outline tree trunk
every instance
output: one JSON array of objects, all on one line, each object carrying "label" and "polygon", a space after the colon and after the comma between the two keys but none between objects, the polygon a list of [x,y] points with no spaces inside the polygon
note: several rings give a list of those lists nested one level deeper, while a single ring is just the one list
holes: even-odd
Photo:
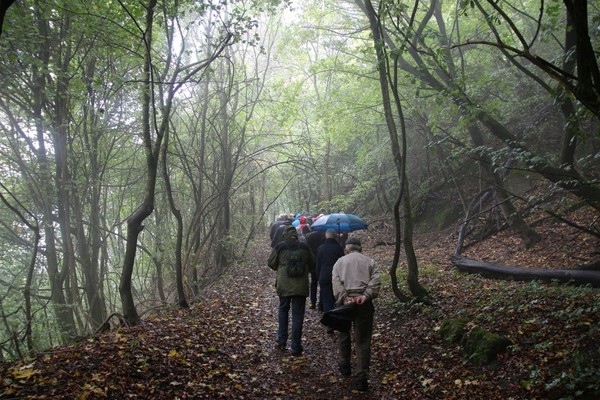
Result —
[{"label": "tree trunk", "polygon": [[556,281],[574,285],[590,285],[597,288],[600,288],[600,272],[568,269],[557,270],[551,269],[527,268],[512,266],[507,266],[486,262],[481,262],[456,255],[451,257],[452,263],[462,272],[478,274],[487,278],[515,280],[522,281],[540,280],[548,282]]},{"label": "tree trunk", "polygon": [[164,136],[164,140],[162,162],[163,178],[165,182],[166,196],[167,194],[169,207],[177,222],[177,227],[175,252],[176,287],[177,291],[178,305],[182,308],[190,308],[185,295],[183,280],[183,265],[182,258],[183,236],[183,219],[180,211],[175,204],[167,163],[167,151],[169,144],[169,130],[167,126]]},{"label": "tree trunk", "polygon": [[400,288],[398,283],[397,272],[400,256],[400,250],[402,243],[402,232],[400,218],[400,208],[402,199],[402,195],[400,192],[393,207],[395,234],[395,249],[392,264],[389,271],[390,275],[392,290],[398,300],[405,303],[410,301],[410,297],[405,294]]},{"label": "tree trunk", "polygon": [[152,98],[152,57],[151,53],[152,43],[152,27],[154,19],[154,13],[157,0],[149,0],[146,17],[146,31],[144,35],[144,40],[146,52],[144,66],[142,112],[143,120],[143,135],[146,154],[147,173],[145,198],[143,202],[127,220],[127,242],[119,288],[122,305],[124,319],[129,326],[141,324],[141,319],[136,309],[132,291],[132,278],[136,254],[138,237],[143,228],[143,221],[153,212],[159,153],[162,137],[157,134],[156,143],[152,142],[150,115]]},{"label": "tree trunk", "polygon": [[[561,111],[565,119],[565,123],[560,161],[561,165],[566,165],[573,168],[575,160],[575,153],[578,141],[578,136],[580,132],[580,123],[575,111],[575,106],[569,97],[567,92],[563,86],[559,85],[557,89],[560,106]],[[574,76],[576,64],[575,54],[577,35],[574,27],[573,15],[567,11],[567,18],[565,30],[565,58],[563,61],[563,70]]]},{"label": "tree trunk", "polygon": [[[194,198],[194,208],[188,233],[186,237],[187,241],[186,264],[192,271],[192,292],[195,297],[200,293],[200,277],[198,269],[198,259],[202,257],[204,212],[206,199],[207,198],[204,180],[204,174],[206,167],[206,144],[208,132],[209,89],[211,80],[208,76],[203,79],[202,89],[200,91],[200,95],[205,97],[200,97],[198,102],[200,109],[198,113],[199,129],[199,140],[196,158],[197,169],[190,168],[190,170],[196,172],[189,175],[190,185],[194,188],[193,192]],[[210,28],[213,24],[208,24],[206,29],[207,45],[206,47],[207,51],[212,47],[212,36]]]},{"label": "tree trunk", "polygon": [[[86,154],[89,160],[90,176],[85,177],[88,188],[86,200],[82,199],[78,190],[72,191],[75,232],[78,245],[77,250],[81,264],[85,290],[85,294],[87,299],[91,324],[94,331],[98,329],[107,316],[104,294],[104,284],[101,274],[102,231],[101,226],[101,191],[102,171],[100,165],[98,143],[101,130],[98,124],[98,117],[94,106],[96,102],[96,93],[92,85],[95,77],[96,67],[96,58],[92,58],[88,63],[84,73],[84,80],[87,85],[87,100],[83,107],[83,119],[84,123],[82,129]],[[84,200],[89,204],[89,224],[87,237],[84,223]]]},{"label": "tree trunk", "polygon": [[454,253],[457,256],[461,254],[464,242],[467,235],[467,230],[470,222],[474,216],[478,208],[481,208],[481,204],[483,204],[492,196],[493,192],[489,187],[476,195],[471,202],[469,206],[464,219],[459,230],[458,238]]},{"label": "tree trunk", "polygon": [[588,14],[587,10],[588,0],[564,0],[568,17],[568,22],[570,21],[576,36],[575,41],[576,50],[575,54],[577,66],[577,81],[574,93],[577,99],[581,102],[598,117],[600,117],[600,71],[595,53],[588,30]]},{"label": "tree trunk", "polygon": [[415,252],[413,241],[413,226],[412,209],[410,203],[410,197],[408,185],[408,181],[405,176],[404,182],[405,186],[405,190],[403,198],[404,222],[404,248],[407,260],[408,273],[407,278],[407,283],[411,294],[420,300],[427,296],[428,292],[419,282],[419,274],[418,263]]},{"label": "tree trunk", "polygon": [[[231,139],[230,134],[231,130],[228,112],[228,104],[231,100],[229,91],[222,87],[220,100],[221,102],[220,116],[221,121],[220,144],[220,173],[219,186],[217,189],[219,193],[219,209],[217,227],[217,235],[215,245],[215,258],[217,269],[217,274],[220,274],[227,269],[231,261],[231,256],[229,235],[231,219],[230,197],[232,180],[233,176]],[[224,71],[223,74],[223,80],[227,83],[229,76]]]},{"label": "tree trunk", "polygon": [[[498,203],[503,214],[509,225],[513,228],[515,232],[521,239],[526,248],[530,248],[541,239],[540,235],[524,221],[517,211],[504,187],[504,183],[501,177],[494,171],[494,167],[490,159],[486,154],[482,154],[479,164],[487,177],[496,188],[495,193]],[[478,127],[470,126],[468,130],[474,147],[482,147],[486,144]]]},{"label": "tree trunk", "polygon": [[[584,177],[575,169],[556,167],[549,164],[544,158],[525,146],[511,133],[509,129],[494,118],[482,108],[472,103],[470,98],[466,94],[456,83],[448,73],[440,68],[430,72],[428,64],[423,60],[422,55],[429,52],[421,52],[418,46],[418,35],[410,35],[415,39],[405,49],[417,66],[399,57],[399,66],[405,71],[445,96],[449,97],[460,109],[466,119],[480,122],[497,138],[507,147],[523,154],[532,154],[530,158],[524,161],[530,169],[578,197],[596,209],[600,211],[600,187]],[[579,26],[577,36],[578,43],[577,52],[579,71],[579,61],[587,67],[586,79],[591,82],[595,76],[599,76],[597,63],[595,57],[587,51],[587,58],[583,59],[579,53],[580,47],[585,52],[589,47],[585,42],[590,42],[587,33],[587,19],[582,19],[581,15],[587,8],[587,1],[580,1],[565,0],[566,7],[577,5],[571,12],[574,16],[574,25]],[[392,50],[398,49],[392,39],[391,34],[384,32],[383,38]],[[600,111],[600,107],[594,106],[589,107],[589,100],[585,106],[597,115]],[[361,0],[355,0],[356,4],[364,11],[365,7]],[[583,89],[584,85],[579,81],[579,86]],[[593,89],[591,84],[586,88]],[[584,31],[584,35],[579,34]]]},{"label": "tree trunk", "polygon": [[[398,130],[393,115],[388,84],[388,78],[391,82],[388,66],[388,62],[382,46],[383,42],[381,32],[382,28],[378,16],[369,0],[365,4],[375,48],[378,64],[379,79],[386,122],[391,142],[391,149],[400,185],[400,192],[394,210],[396,233],[395,255],[390,273],[395,272],[399,259],[399,248],[402,244],[400,237],[400,225],[398,207],[402,202],[405,216],[409,216],[405,223],[405,246],[408,268],[407,280],[412,294],[420,298],[426,294],[426,290],[418,283],[418,266],[412,243],[412,220],[408,184],[405,169],[406,154],[401,151],[406,152],[406,138],[403,114],[399,98],[396,91],[396,82],[392,82],[394,99],[398,112],[398,117],[401,124],[401,133],[403,141],[402,150],[398,140]],[[399,288],[395,287],[393,293],[400,293]],[[398,299],[402,300],[407,297],[403,295]]]},{"label": "tree trunk", "polygon": [[[51,287],[51,299],[58,323],[62,343],[66,343],[76,335],[75,324],[71,308],[67,303],[64,292],[64,284],[67,273],[66,267],[60,268],[58,253],[56,247],[57,239],[54,227],[55,218],[54,214],[57,203],[56,187],[51,184],[53,180],[50,171],[50,161],[47,154],[47,146],[45,136],[44,116],[42,111],[45,103],[49,101],[46,97],[47,89],[45,72],[47,68],[40,70],[35,64],[32,68],[35,86],[33,92],[33,114],[36,125],[37,145],[37,156],[40,176],[38,201],[43,214],[44,241],[46,245],[47,270]],[[38,20],[38,32],[41,38],[39,54],[40,62],[47,67],[50,61],[49,26],[49,22],[39,15]]]},{"label": "tree trunk", "polygon": [[[31,304],[31,290],[38,252],[39,252],[39,245],[41,237],[38,222],[34,215],[29,212],[27,213],[35,218],[35,224],[29,222],[20,211],[7,200],[1,192],[0,195],[0,199],[9,209],[15,213],[22,223],[26,225],[33,232],[34,236],[31,259],[27,272],[25,284],[23,291],[25,306],[25,319],[26,317],[25,338],[28,351],[30,355],[34,353],[34,345],[32,333],[32,326],[33,316]],[[7,192],[10,193],[5,186],[0,183],[0,187]],[[16,198],[11,192],[10,197]],[[0,356],[0,362],[2,359],[1,354]]]}]

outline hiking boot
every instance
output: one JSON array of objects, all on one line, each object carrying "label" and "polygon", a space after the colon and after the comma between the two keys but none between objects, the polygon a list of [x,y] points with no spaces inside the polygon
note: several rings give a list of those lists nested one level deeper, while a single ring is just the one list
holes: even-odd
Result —
[{"label": "hiking boot", "polygon": [[341,362],[338,366],[340,372],[343,376],[347,376],[346,377],[351,375],[351,368],[350,364],[345,362]]},{"label": "hiking boot", "polygon": [[291,356],[295,357],[299,357],[303,355],[303,351],[302,350],[299,350],[295,351],[291,351]]},{"label": "hiking boot", "polygon": [[276,342],[276,347],[275,345],[276,350],[278,350],[282,351],[286,349],[286,343]]},{"label": "hiking boot", "polygon": [[358,391],[365,392],[368,390],[368,380],[365,378],[358,378],[354,381],[353,388]]},{"label": "hiking boot", "polygon": [[301,345],[298,347],[294,347],[296,346],[292,345],[290,354],[295,357],[301,356],[303,353],[303,346]]}]

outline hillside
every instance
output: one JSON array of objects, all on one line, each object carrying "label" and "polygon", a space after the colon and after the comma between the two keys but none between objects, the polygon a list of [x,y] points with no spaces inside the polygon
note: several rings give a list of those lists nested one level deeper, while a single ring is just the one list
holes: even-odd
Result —
[{"label": "hillside", "polygon": [[[447,259],[453,250],[456,228],[416,237],[422,284],[429,290],[434,304],[429,306],[419,304],[401,305],[393,299],[388,278],[377,304],[370,392],[360,394],[351,390],[351,381],[337,372],[335,337],[327,334],[319,322],[320,312],[307,309],[304,335],[305,355],[297,358],[275,348],[276,312],[277,301],[273,286],[274,278],[265,261],[270,249],[266,237],[258,240],[246,265],[206,291],[190,310],[163,310],[148,318],[143,326],[117,330],[89,338],[69,347],[55,349],[19,363],[0,365],[0,398],[61,399],[337,399],[591,399],[600,396],[600,291],[561,285],[488,280],[455,272]],[[546,220],[537,225],[544,240],[530,251],[519,250],[508,230],[466,250],[465,256],[516,265],[555,268],[570,268],[598,257],[599,240],[585,239],[573,229]],[[496,361],[486,367],[477,367],[464,360],[460,347],[443,342],[438,332],[443,320],[459,317],[467,318],[472,326],[480,326],[510,339],[515,344]],[[390,238],[390,231],[355,232],[364,239],[364,253],[375,258],[385,272],[393,253],[393,246],[375,245]]]}]

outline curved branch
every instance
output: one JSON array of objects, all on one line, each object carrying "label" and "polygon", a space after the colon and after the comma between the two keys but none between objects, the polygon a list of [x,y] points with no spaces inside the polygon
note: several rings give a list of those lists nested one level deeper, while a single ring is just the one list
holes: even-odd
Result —
[{"label": "curved branch", "polygon": [[[542,79],[528,70],[525,66],[520,63],[516,61],[515,57],[508,52],[504,47],[499,47],[500,51],[508,58],[513,65],[514,65],[522,72],[531,79],[535,81],[548,92],[552,90],[549,85],[545,83]],[[481,5],[477,2],[477,6],[487,22],[488,26],[496,38],[497,42],[503,46],[505,46],[501,38],[499,33],[494,24],[490,21],[489,15]],[[538,28],[539,31],[539,25]]]},{"label": "curved branch", "polygon": [[491,0],[487,0],[494,10],[500,14],[510,27],[512,31],[517,37],[525,49],[529,49],[529,46],[525,39],[520,32],[512,20],[499,6],[496,1]]}]

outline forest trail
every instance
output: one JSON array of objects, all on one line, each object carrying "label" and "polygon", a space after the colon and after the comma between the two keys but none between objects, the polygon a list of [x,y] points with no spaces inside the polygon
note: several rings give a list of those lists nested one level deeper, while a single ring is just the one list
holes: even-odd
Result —
[{"label": "forest trail", "polygon": [[[485,280],[475,276],[458,274],[449,266],[448,249],[452,247],[443,233],[422,237],[418,247],[423,267],[420,280],[434,295],[435,305],[410,304],[402,305],[395,300],[387,282],[376,302],[376,308],[369,392],[352,391],[352,378],[343,378],[338,371],[336,337],[328,334],[319,321],[321,313],[307,308],[303,333],[304,355],[297,358],[275,347],[278,299],[274,287],[275,273],[265,265],[271,249],[266,238],[260,238],[249,248],[245,263],[229,271],[229,275],[205,290],[188,310],[163,308],[145,316],[143,325],[127,328],[120,328],[84,339],[70,346],[60,347],[14,363],[0,363],[0,399],[119,399],[375,399],[392,400],[457,399],[516,400],[573,398],[574,393],[584,393],[577,398],[598,398],[600,383],[597,379],[600,360],[597,344],[600,339],[600,291],[586,288],[573,289],[543,284]],[[468,317],[469,323],[509,337],[516,345],[488,366],[474,366],[466,360],[460,346],[444,342],[438,333],[443,320]],[[370,231],[363,233],[364,252],[375,259],[383,270],[393,257],[393,246],[371,246],[382,240]],[[496,239],[506,249],[511,247]]]},{"label": "forest trail", "polygon": [[303,334],[304,356],[292,357],[289,348],[285,351],[275,348],[278,298],[274,287],[275,275],[266,262],[271,249],[266,238],[252,248],[247,265],[230,271],[231,275],[207,288],[189,310],[160,310],[146,318],[143,325],[130,328],[121,328],[89,338],[69,347],[59,348],[13,364],[0,364],[0,398],[55,399],[311,399],[387,398],[378,394],[377,379],[371,379],[371,390],[364,394],[352,390],[352,380],[341,376],[337,369],[336,335],[329,335],[319,321],[321,313],[307,308]]},{"label": "forest trail", "polygon": [[[357,398],[368,399],[382,398],[378,393],[377,379],[370,379],[370,389],[366,394],[352,390],[352,377],[342,377],[337,368],[337,334],[327,334],[326,329],[320,322],[322,313],[315,309],[309,309],[307,303],[303,331],[304,354],[300,357],[294,357],[290,355],[289,340],[287,350],[276,349],[277,312],[278,300],[274,285],[276,273],[267,267],[267,260],[271,249],[266,238],[264,244],[255,249],[251,266],[239,272],[244,276],[222,282],[210,290],[210,298],[214,300],[219,299],[230,290],[231,283],[238,282],[235,289],[239,294],[239,301],[246,304],[247,314],[244,318],[245,326],[240,333],[251,332],[247,337],[256,339],[256,343],[247,343],[248,348],[256,347],[257,351],[253,366],[244,371],[246,375],[244,381],[261,382],[260,387],[266,390],[261,394],[264,398],[299,399],[334,399]],[[374,330],[375,337],[380,336],[377,325]],[[373,363],[377,362],[377,355],[374,354]]]}]

